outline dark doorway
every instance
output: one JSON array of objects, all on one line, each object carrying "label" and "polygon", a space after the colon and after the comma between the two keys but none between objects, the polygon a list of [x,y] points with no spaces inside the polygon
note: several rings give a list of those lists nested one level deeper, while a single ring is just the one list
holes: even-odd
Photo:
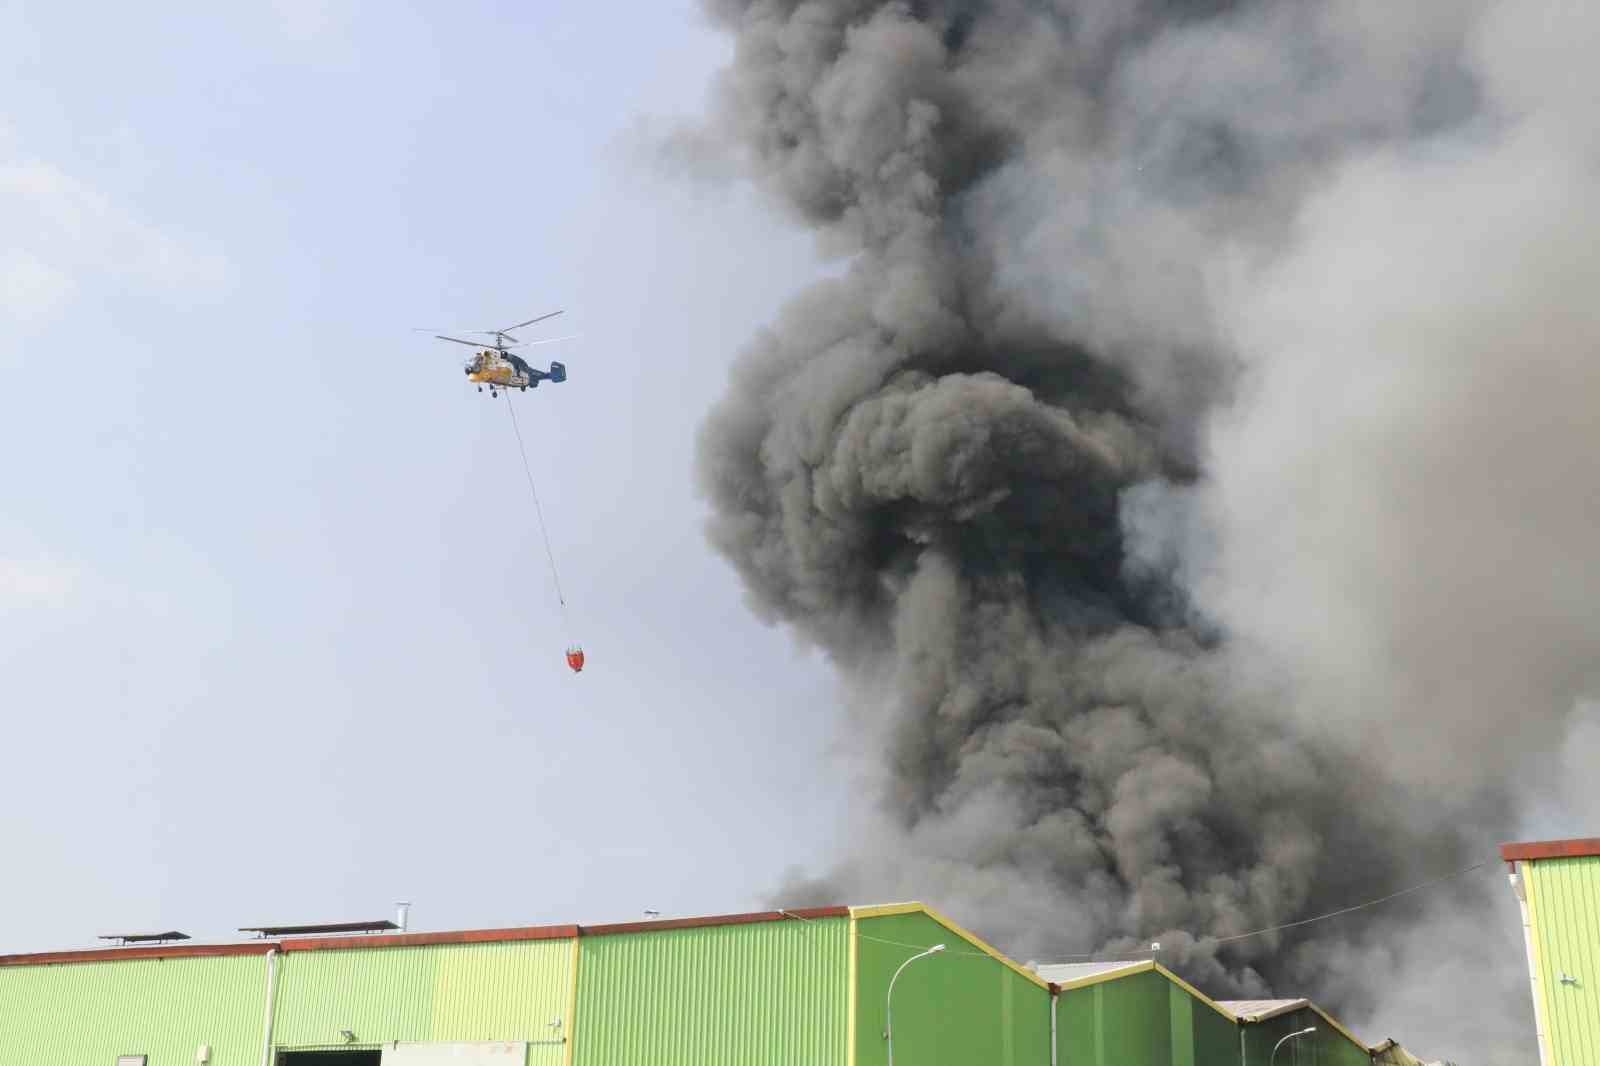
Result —
[{"label": "dark doorway", "polygon": [[381,1066],[381,1050],[343,1050],[288,1052],[279,1052],[276,1062],[278,1066]]}]

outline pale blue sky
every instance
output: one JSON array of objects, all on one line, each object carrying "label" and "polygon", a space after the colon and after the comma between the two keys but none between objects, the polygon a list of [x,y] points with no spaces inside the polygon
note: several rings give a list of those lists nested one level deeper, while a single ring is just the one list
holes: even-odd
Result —
[{"label": "pale blue sky", "polygon": [[[554,3],[364,4],[351,0],[116,5],[0,1],[0,233],[0,560],[0,852],[8,856],[0,952],[80,945],[107,931],[174,927],[217,938],[244,924],[380,917],[406,897],[418,928],[634,918],[645,906],[679,914],[755,906],[788,864],[820,865],[840,830],[840,783],[825,783],[840,694],[826,667],[745,611],[735,577],[704,545],[692,475],[694,433],[737,348],[818,267],[806,239],[747,192],[676,187],[629,162],[629,131],[644,117],[695,114],[726,48],[688,0],[618,8]],[[574,678],[505,410],[463,383],[459,350],[411,329],[501,325],[558,307],[568,312],[541,335],[581,332],[579,341],[533,350],[569,363],[571,381],[517,398],[589,670]]]}]

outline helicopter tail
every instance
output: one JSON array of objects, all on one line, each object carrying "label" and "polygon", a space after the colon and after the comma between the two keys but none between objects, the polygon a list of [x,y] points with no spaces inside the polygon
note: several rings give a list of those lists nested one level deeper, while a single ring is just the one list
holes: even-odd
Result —
[{"label": "helicopter tail", "polygon": [[550,366],[549,377],[550,380],[557,383],[565,381],[567,376],[565,365],[559,362],[552,361]]}]

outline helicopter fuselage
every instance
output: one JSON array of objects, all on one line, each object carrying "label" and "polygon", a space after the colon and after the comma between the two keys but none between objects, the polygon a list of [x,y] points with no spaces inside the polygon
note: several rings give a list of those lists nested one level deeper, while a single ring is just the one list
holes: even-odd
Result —
[{"label": "helicopter fuselage", "polygon": [[529,366],[517,356],[507,356],[499,351],[483,350],[464,366],[468,380],[481,386],[487,385],[492,389],[524,389],[535,386],[548,375]]},{"label": "helicopter fuselage", "polygon": [[486,384],[498,388],[521,388],[536,384],[538,379],[518,368],[508,360],[486,351],[466,365],[466,375],[468,380],[478,384]]},{"label": "helicopter fuselage", "polygon": [[463,367],[468,380],[481,386],[488,385],[492,390],[534,388],[542,381],[563,382],[566,378],[566,369],[563,364],[553,361],[548,371],[538,369],[529,365],[516,355],[507,355],[500,351],[483,350]]}]

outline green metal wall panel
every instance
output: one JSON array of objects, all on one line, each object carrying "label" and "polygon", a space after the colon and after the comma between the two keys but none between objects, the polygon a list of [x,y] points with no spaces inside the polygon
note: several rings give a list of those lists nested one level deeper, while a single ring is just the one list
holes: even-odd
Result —
[{"label": "green metal wall panel", "polygon": [[1172,1066],[1195,1066],[1194,1013],[1195,1001],[1181,987],[1168,984],[1169,1015],[1172,1055]]},{"label": "green metal wall panel", "polygon": [[843,1066],[846,1041],[848,919],[831,918],[808,921],[794,920],[603,935],[581,938],[573,1066]]},{"label": "green metal wall panel", "polygon": [[1186,996],[1193,1003],[1194,1027],[1193,1031],[1195,1066],[1244,1066],[1240,1061],[1240,1025],[1210,1006],[1202,1003],[1177,986],[1173,986],[1173,990]]},{"label": "green metal wall panel", "polygon": [[1541,859],[1524,864],[1536,945],[1545,1022],[1554,1063],[1558,1066],[1600,1066],[1600,857]]},{"label": "green metal wall panel", "polygon": [[895,985],[893,1009],[895,1059],[898,1063],[919,1066],[1049,1066],[1050,994],[921,912],[859,918],[857,922],[856,1066],[882,1066],[887,1060],[887,1046],[883,1036],[888,986],[895,971],[907,959],[934,943],[946,943],[946,951],[908,966]]},{"label": "green metal wall panel", "polygon": [[[530,1064],[562,1062],[561,1040],[572,1020],[567,1017],[571,980],[572,940],[539,940],[370,949],[299,951],[280,957],[273,1040],[277,1047],[315,1047],[341,1044],[340,1030],[352,1030],[357,1044],[370,1045],[393,1041],[530,1041]],[[549,1024],[559,1017],[560,1028]]]},{"label": "green metal wall panel", "polygon": [[1272,1066],[1271,1057],[1274,1045],[1290,1033],[1312,1027],[1318,1032],[1285,1043],[1277,1053],[1275,1066],[1371,1066],[1371,1052],[1365,1045],[1353,1042],[1328,1024],[1316,1011],[1306,1008],[1260,1022],[1245,1024],[1245,1053],[1243,1066]]},{"label": "green metal wall panel", "polygon": [[114,1066],[118,1054],[146,1054],[150,1066],[191,1065],[201,1044],[211,1047],[211,1066],[259,1066],[267,966],[262,955],[133,960],[0,967],[0,1066]]},{"label": "green metal wall panel", "polygon": [[1061,1066],[1237,1066],[1239,1057],[1238,1027],[1234,1022],[1160,973],[1149,970],[1062,992],[1058,1006],[1057,1058]]}]

